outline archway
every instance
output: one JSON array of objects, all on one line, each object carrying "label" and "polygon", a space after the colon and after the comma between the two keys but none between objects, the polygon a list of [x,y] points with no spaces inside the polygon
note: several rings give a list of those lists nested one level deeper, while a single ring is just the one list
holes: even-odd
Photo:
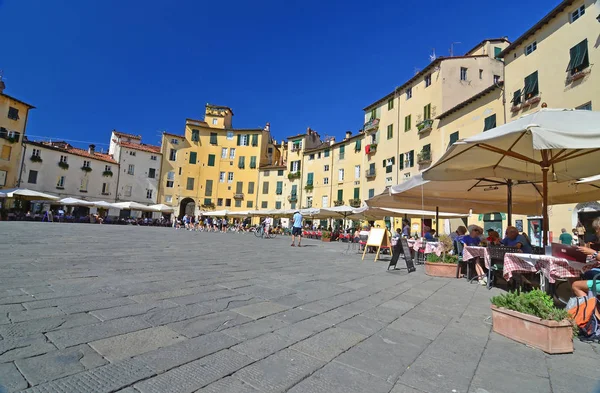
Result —
[{"label": "archway", "polygon": [[181,218],[186,214],[190,215],[191,216],[195,215],[195,203],[193,199],[191,198],[185,198],[180,202],[180,206],[179,213],[178,217]]}]

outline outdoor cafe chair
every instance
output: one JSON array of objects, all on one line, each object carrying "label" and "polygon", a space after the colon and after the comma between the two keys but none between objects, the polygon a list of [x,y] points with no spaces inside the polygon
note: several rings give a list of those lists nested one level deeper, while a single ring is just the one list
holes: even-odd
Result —
[{"label": "outdoor cafe chair", "polygon": [[[488,271],[488,289],[492,288],[494,284],[495,278],[498,272],[502,276],[504,264],[504,257],[506,253],[516,253],[521,251],[516,248],[512,247],[500,246],[488,246],[487,250],[490,256],[490,267]],[[513,285],[510,283],[506,283],[510,286],[509,287]]]},{"label": "outdoor cafe chair", "polygon": [[426,256],[425,252],[427,243],[427,241],[423,239],[421,245],[418,250],[416,254],[416,259],[415,263],[418,264],[424,264],[426,260]]}]

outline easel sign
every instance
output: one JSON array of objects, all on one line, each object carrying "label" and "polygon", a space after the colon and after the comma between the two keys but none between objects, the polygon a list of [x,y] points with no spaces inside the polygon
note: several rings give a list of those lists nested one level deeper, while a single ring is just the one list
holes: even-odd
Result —
[{"label": "easel sign", "polygon": [[378,261],[379,252],[380,254],[381,247],[389,247],[391,253],[391,242],[389,237],[388,232],[385,228],[372,228],[369,233],[369,234],[363,253],[362,259],[363,261],[368,247],[377,247],[377,251],[374,262]]}]

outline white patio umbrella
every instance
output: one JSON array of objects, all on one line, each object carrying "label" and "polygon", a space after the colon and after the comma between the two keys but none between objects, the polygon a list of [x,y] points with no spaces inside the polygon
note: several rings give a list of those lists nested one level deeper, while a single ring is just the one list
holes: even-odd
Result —
[{"label": "white patio umbrella", "polygon": [[229,211],[227,210],[219,210],[215,211],[211,211],[203,212],[202,215],[205,216],[220,217],[227,216],[229,215]]},{"label": "white patio umbrella", "polygon": [[163,204],[154,204],[156,205],[151,205],[147,207],[154,209],[154,211],[164,213],[170,213],[174,211],[175,210],[171,207],[167,205]]},{"label": "white patio umbrella", "polygon": [[68,197],[60,200],[56,203],[66,206],[78,206],[93,207],[94,203],[92,202],[79,199],[75,198]]},{"label": "white patio umbrella", "polygon": [[0,198],[5,198],[6,196],[7,195],[3,192],[0,192]]},{"label": "white patio umbrella", "polygon": [[120,207],[116,206],[115,205],[108,202],[102,201],[95,201],[93,202],[92,202],[94,207],[98,208],[109,209],[121,209]]},{"label": "white patio umbrella", "polygon": [[127,202],[122,202],[114,203],[113,206],[118,208],[122,210],[130,210],[151,211],[156,211],[149,207],[150,206],[131,201]]},{"label": "white patio umbrella", "polygon": [[454,143],[448,150],[433,166],[423,173],[423,179],[441,181],[470,180],[475,178],[506,179],[537,182],[541,181],[543,229],[543,244],[547,245],[548,229],[548,175],[551,171],[551,181],[575,181],[582,178],[596,175],[598,170],[594,163],[600,162],[600,112],[581,110],[555,109],[541,109],[540,111],[524,116],[519,119],[483,133]]},{"label": "white patio umbrella", "polygon": [[2,193],[6,194],[6,197],[11,198],[27,199],[44,200],[57,200],[61,198],[53,195],[23,188],[14,188],[2,190]]}]

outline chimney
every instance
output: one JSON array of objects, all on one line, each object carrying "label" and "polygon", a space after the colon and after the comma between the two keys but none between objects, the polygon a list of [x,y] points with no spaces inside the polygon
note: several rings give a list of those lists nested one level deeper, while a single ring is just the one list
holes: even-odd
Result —
[{"label": "chimney", "polygon": [[310,127],[307,127],[307,132],[306,133],[307,135],[311,135],[312,130],[311,129]]},{"label": "chimney", "polygon": [[351,131],[347,131],[346,133],[345,140],[349,139],[350,137],[351,139],[352,133]]},{"label": "chimney", "polygon": [[270,132],[270,124],[271,123],[267,122],[264,128],[264,131]]},{"label": "chimney", "polygon": [[1,78],[0,76],[0,94],[2,94],[5,88],[5,84]]},{"label": "chimney", "polygon": [[335,138],[333,137],[331,137],[329,143],[331,147],[333,144],[335,144]]},{"label": "chimney", "polygon": [[95,146],[94,144],[90,144],[88,149],[88,153],[92,155],[95,153]]}]

